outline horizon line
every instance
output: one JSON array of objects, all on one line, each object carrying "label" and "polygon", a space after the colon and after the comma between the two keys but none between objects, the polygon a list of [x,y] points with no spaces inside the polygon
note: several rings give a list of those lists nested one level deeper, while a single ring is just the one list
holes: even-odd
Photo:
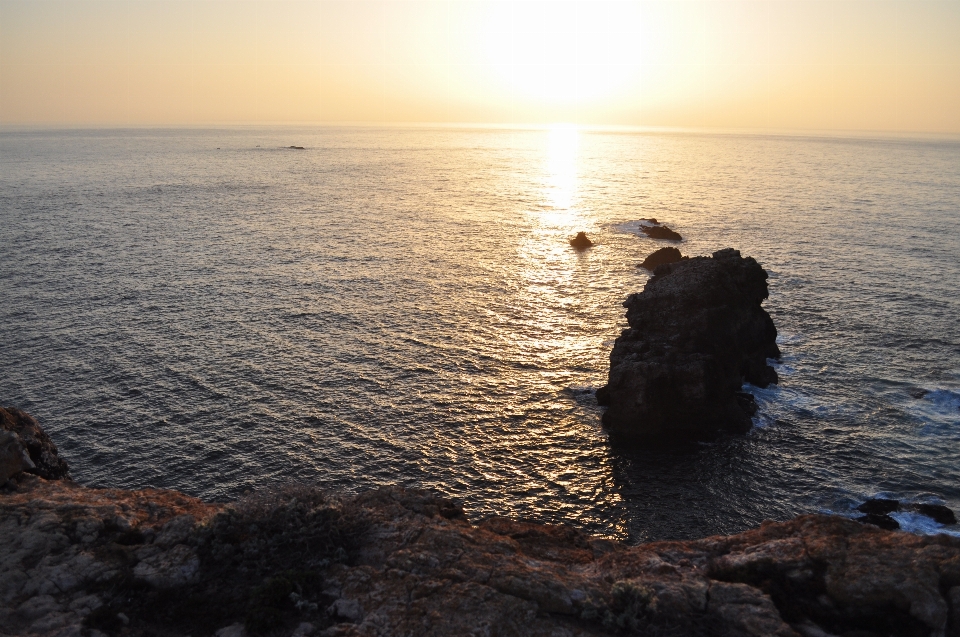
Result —
[{"label": "horizon line", "polygon": [[453,122],[352,120],[332,121],[281,121],[231,122],[215,121],[200,123],[145,123],[141,124],[89,123],[85,124],[41,123],[10,124],[0,122],[0,133],[18,132],[164,130],[215,130],[271,128],[405,128],[504,130],[531,131],[555,129],[561,127],[588,133],[629,134],[670,134],[778,137],[800,137],[852,139],[875,139],[960,141],[960,131],[877,130],[869,129],[816,129],[794,128],[668,126],[601,124],[580,124],[573,122]]}]

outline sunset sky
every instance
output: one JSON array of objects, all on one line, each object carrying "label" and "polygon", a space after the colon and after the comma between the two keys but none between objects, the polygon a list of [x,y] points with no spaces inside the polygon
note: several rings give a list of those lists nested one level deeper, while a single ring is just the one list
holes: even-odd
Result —
[{"label": "sunset sky", "polygon": [[0,0],[0,125],[181,125],[346,122],[572,123],[594,125],[777,129],[960,132],[960,0],[719,0],[606,2],[406,1],[22,0]]}]

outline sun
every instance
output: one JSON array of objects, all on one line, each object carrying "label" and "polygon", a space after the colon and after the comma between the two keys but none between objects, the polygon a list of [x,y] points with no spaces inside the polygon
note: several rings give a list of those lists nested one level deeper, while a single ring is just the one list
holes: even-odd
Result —
[{"label": "sun", "polygon": [[480,31],[484,64],[493,75],[512,95],[549,105],[573,105],[597,101],[611,96],[633,79],[639,69],[642,29],[635,3],[539,2],[490,3]]}]

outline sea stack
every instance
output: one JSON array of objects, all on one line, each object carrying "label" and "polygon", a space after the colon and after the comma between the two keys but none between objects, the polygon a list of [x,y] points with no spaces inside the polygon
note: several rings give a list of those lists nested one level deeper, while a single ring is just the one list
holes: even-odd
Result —
[{"label": "sea stack", "polygon": [[743,381],[762,387],[778,381],[776,372],[767,363],[767,358],[780,358],[773,321],[760,304],[768,295],[766,271],[751,257],[743,258],[737,250],[729,248],[714,253],[712,257],[698,257],[658,266],[642,292],[630,295],[625,302],[629,327],[618,337],[612,350],[608,384],[597,392],[598,403],[609,406],[602,421],[615,441],[704,440],[723,432],[747,432],[756,407],[751,395],[741,392]]}]

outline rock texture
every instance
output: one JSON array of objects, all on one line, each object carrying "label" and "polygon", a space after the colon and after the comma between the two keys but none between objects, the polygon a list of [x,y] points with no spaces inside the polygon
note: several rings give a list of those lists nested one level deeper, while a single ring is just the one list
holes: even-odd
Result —
[{"label": "rock texture", "polygon": [[656,267],[663,264],[674,263],[684,259],[679,249],[672,247],[666,247],[657,250],[651,254],[638,266],[653,271]]},{"label": "rock texture", "polygon": [[56,446],[45,431],[40,426],[34,418],[25,412],[13,407],[0,408],[0,431],[8,431],[16,434],[20,442],[26,450],[33,467],[24,466],[23,470],[47,479],[60,479],[69,477],[69,468],[67,462],[60,457]]},{"label": "rock texture", "polygon": [[850,636],[960,636],[960,540],[946,536],[924,537],[885,531],[841,518],[810,515],[732,536],[631,546],[565,528],[496,517],[472,525],[456,504],[420,491],[386,488],[343,500],[310,489],[294,488],[262,494],[231,505],[209,504],[174,492],[101,490],[27,476],[0,496],[0,633],[8,635],[149,635],[294,636],[493,635],[526,637],[607,635]]},{"label": "rock texture", "polygon": [[780,358],[774,323],[760,305],[768,295],[765,272],[753,258],[742,258],[738,250],[726,249],[714,253],[713,257],[698,257],[657,267],[641,293],[630,295],[625,302],[629,327],[617,338],[612,352],[608,384],[597,392],[598,402],[609,406],[602,419],[615,441],[630,442],[672,439],[707,439],[722,431],[739,432],[748,431],[755,408],[752,396],[740,391],[744,381],[763,387],[778,381],[775,371],[766,363],[767,358]]}]

